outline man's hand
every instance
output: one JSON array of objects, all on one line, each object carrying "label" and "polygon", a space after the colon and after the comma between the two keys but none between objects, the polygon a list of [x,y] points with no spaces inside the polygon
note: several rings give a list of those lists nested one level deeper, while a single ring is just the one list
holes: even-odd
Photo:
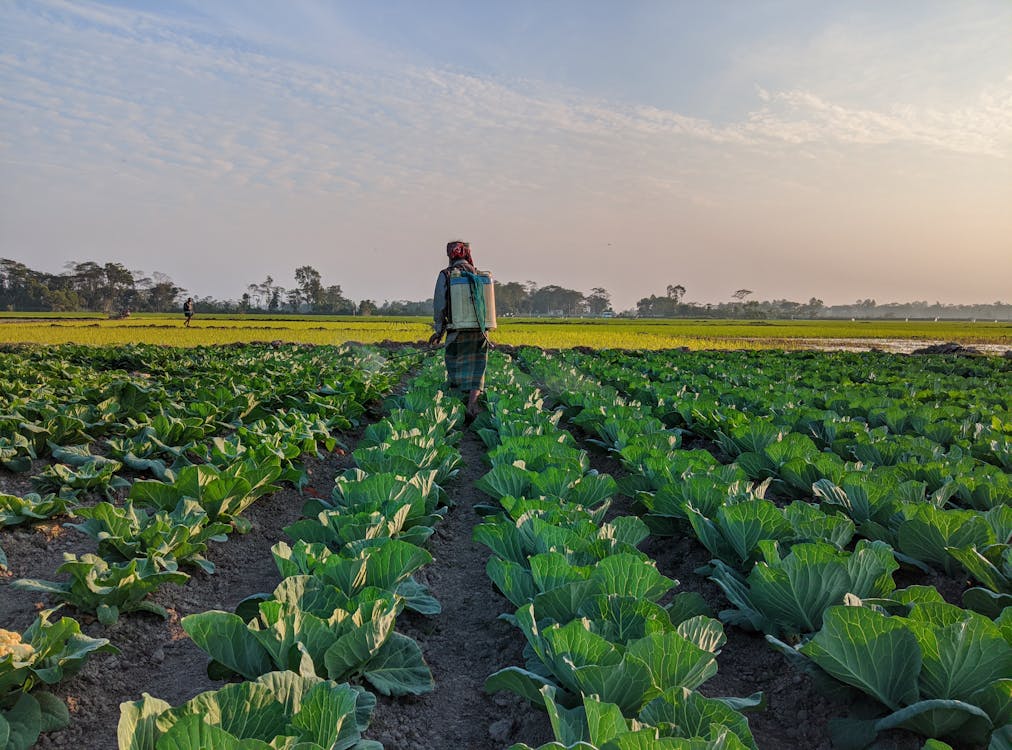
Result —
[{"label": "man's hand", "polygon": [[428,345],[435,345],[440,343],[443,334],[437,331],[430,336],[428,340]]}]

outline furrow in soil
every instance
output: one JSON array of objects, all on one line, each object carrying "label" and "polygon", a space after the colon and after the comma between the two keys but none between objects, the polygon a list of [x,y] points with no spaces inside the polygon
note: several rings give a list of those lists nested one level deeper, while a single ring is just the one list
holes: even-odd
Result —
[{"label": "furrow in soil", "polygon": [[435,679],[435,691],[413,699],[380,699],[368,737],[379,740],[389,749],[416,750],[453,747],[463,750],[492,750],[523,741],[536,746],[552,739],[547,715],[511,694],[488,695],[483,688],[484,680],[493,672],[506,666],[522,665],[523,635],[497,617],[512,607],[494,588],[484,572],[489,550],[472,540],[473,527],[481,521],[472,506],[487,500],[473,485],[488,470],[482,461],[484,446],[473,432],[466,431],[459,446],[465,467],[447,489],[453,506],[430,540],[429,548],[435,560],[418,575],[442,605],[442,613],[432,618],[405,613],[398,618],[398,630],[418,640]]}]

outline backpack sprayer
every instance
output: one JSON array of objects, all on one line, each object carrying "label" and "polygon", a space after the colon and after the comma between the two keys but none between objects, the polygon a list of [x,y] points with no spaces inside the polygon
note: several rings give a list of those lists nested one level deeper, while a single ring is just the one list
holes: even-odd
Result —
[{"label": "backpack sprayer", "polygon": [[483,271],[472,272],[453,267],[448,273],[449,289],[449,308],[447,330],[481,330],[483,334],[497,327],[495,305],[494,285],[491,273]]}]

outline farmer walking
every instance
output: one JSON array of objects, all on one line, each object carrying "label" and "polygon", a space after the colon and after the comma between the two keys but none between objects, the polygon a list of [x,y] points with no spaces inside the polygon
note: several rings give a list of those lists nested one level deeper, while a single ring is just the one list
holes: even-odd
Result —
[{"label": "farmer walking", "polygon": [[490,343],[483,328],[459,329],[452,325],[453,314],[450,308],[450,274],[454,271],[472,275],[478,274],[471,256],[469,243],[454,240],[445,246],[450,265],[438,273],[433,300],[435,331],[429,339],[429,345],[438,344],[446,335],[446,343],[444,351],[448,389],[466,399],[468,419],[472,419],[478,414],[478,400],[484,388],[484,379]]},{"label": "farmer walking", "polygon": [[183,311],[185,319],[184,327],[190,327],[191,319],[194,312],[194,302],[192,297],[189,297],[183,305]]}]

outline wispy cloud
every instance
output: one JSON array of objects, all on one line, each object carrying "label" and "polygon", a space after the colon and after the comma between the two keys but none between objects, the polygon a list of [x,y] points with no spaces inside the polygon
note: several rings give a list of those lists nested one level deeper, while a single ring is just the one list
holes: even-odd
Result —
[{"label": "wispy cloud", "polygon": [[212,34],[189,21],[89,4],[53,2],[8,7],[1,66],[5,170],[19,169],[24,154],[43,164],[76,165],[80,170],[111,169],[140,178],[156,170],[187,179],[297,191],[418,190],[453,181],[471,186],[487,185],[489,173],[513,183],[547,188],[575,173],[613,170],[632,156],[638,168],[674,144],[761,149],[779,144],[815,146],[903,144],[1006,159],[1012,139],[1012,83],[989,90],[974,105],[951,111],[896,105],[885,111],[849,107],[807,90],[759,91],[753,111],[741,122],[719,125],[702,118],[658,108],[621,106],[530,82],[502,81],[442,70],[409,68],[355,72],[273,56],[241,39]]},{"label": "wispy cloud", "polygon": [[842,106],[810,92],[795,90],[773,93],[760,90],[760,97],[766,104],[750,115],[745,131],[756,139],[777,139],[796,144],[830,143],[876,145],[893,144],[918,145],[964,154],[1005,158],[1012,156],[1012,85],[984,92],[975,105],[950,111],[901,105],[882,111]]}]

